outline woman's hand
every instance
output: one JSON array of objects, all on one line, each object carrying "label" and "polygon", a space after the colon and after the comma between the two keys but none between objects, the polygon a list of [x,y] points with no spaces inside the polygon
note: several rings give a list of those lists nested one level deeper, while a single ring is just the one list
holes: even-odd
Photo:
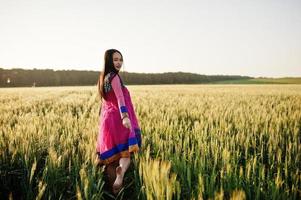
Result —
[{"label": "woman's hand", "polygon": [[124,117],[126,118],[123,118],[122,122],[123,126],[125,126],[127,128],[131,129],[131,123],[129,118],[128,117]]}]

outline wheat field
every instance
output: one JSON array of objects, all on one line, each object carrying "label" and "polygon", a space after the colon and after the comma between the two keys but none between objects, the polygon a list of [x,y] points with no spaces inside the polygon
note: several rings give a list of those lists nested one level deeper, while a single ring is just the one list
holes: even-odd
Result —
[{"label": "wheat field", "polygon": [[[300,199],[301,192],[301,85],[164,85],[128,86],[142,132],[142,147],[132,160],[132,164],[125,176],[125,186],[115,199],[267,199]],[[82,87],[4,88],[0,89],[0,190],[0,199],[21,197],[25,199],[114,199],[105,188],[104,169],[95,165],[95,149],[99,118],[98,111],[100,104],[96,86]]]}]

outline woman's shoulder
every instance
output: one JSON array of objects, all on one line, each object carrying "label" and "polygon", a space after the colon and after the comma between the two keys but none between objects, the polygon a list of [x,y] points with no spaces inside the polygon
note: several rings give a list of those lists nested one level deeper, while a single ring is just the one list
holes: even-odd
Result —
[{"label": "woman's shoulder", "polygon": [[106,76],[105,74],[105,79],[104,77],[105,81],[111,82],[113,78],[118,74],[116,73],[112,71],[113,72],[109,72]]},{"label": "woman's shoulder", "polygon": [[115,76],[117,79],[119,79],[119,81],[123,88],[124,86],[125,88],[125,85],[122,80],[122,79],[119,75],[118,73],[111,71],[113,72],[110,72],[106,75],[104,79],[105,85],[111,85],[111,83]]}]

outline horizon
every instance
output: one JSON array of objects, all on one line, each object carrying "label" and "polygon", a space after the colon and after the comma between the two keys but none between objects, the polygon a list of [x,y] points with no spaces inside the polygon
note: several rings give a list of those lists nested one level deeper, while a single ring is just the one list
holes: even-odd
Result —
[{"label": "horizon", "polygon": [[1,28],[0,37],[0,67],[4,69],[36,69],[100,71],[103,65],[103,56],[106,49],[113,48],[120,50],[124,57],[124,61],[121,71],[132,73],[157,73],[180,72],[204,75],[237,75],[241,76],[278,78],[295,77],[301,77],[301,41],[299,37],[301,33],[301,2],[296,0],[283,1],[277,0],[242,2],[234,0],[228,1],[174,1],[170,3],[166,1],[155,1],[135,0],[111,2],[101,2],[94,0],[87,4],[83,1],[60,1],[42,2],[35,0],[25,2],[21,1],[14,2],[0,0],[0,24]]},{"label": "horizon", "polygon": [[[158,72],[130,72],[121,70],[121,72],[129,73],[146,74],[156,74],[173,73],[190,73],[199,75],[212,76],[238,76],[256,78],[267,78],[276,79],[293,78],[301,78],[301,76],[289,76],[277,77],[261,76],[257,76],[259,77],[245,75],[233,74],[202,74],[189,72],[183,71],[176,71]],[[62,71],[84,71],[101,72],[99,71],[92,70],[76,69],[60,69],[40,68],[25,69],[23,68],[11,68],[9,69],[0,67],[0,69],[9,70],[45,70]]]}]

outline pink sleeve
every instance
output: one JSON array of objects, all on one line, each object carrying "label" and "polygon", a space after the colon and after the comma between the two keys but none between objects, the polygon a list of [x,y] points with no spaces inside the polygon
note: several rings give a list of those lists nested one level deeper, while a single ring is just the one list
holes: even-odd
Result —
[{"label": "pink sleeve", "polygon": [[127,107],[126,107],[124,98],[123,93],[121,86],[121,84],[120,79],[118,75],[115,75],[112,80],[111,83],[113,90],[117,99],[120,113],[120,114],[122,118],[122,113],[126,113],[128,112]]}]

